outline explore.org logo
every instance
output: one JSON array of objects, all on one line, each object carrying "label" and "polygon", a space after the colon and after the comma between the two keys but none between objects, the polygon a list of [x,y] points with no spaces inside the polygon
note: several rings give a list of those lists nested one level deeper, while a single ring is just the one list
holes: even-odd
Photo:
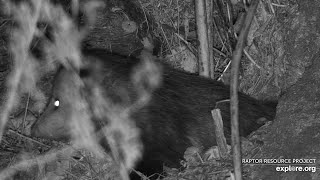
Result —
[{"label": "explore.org logo", "polygon": [[316,172],[317,169],[316,164],[316,159],[309,159],[305,158],[295,159],[283,159],[285,158],[272,159],[264,158],[266,159],[260,158],[262,159],[242,159],[242,164],[253,165],[276,165],[275,170],[279,172]]}]

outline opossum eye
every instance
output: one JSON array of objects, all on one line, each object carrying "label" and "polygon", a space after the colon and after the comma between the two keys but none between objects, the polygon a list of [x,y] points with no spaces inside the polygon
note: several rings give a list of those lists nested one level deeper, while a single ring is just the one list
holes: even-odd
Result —
[{"label": "opossum eye", "polygon": [[55,99],[54,102],[54,106],[56,109],[60,106],[60,102],[59,99]]}]

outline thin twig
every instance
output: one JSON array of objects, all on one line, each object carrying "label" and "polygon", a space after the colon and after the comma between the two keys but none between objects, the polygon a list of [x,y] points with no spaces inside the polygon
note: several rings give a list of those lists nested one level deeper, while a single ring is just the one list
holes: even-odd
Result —
[{"label": "thin twig", "polygon": [[272,12],[272,14],[275,14],[275,11],[272,4],[271,0],[267,0],[269,6]]},{"label": "thin twig", "polygon": [[208,30],[208,42],[209,60],[209,70],[210,78],[213,79],[214,79],[215,71],[215,66],[214,53],[213,46],[214,42],[213,38],[214,36],[213,29],[213,25],[212,21],[213,17],[213,0],[206,0],[206,10]]},{"label": "thin twig", "polygon": [[[180,33],[180,20],[179,5],[179,0],[176,0],[177,8],[177,31],[179,35]],[[181,43],[179,39],[178,44],[179,42],[179,46],[181,46]]]},{"label": "thin twig", "polygon": [[279,7],[283,7],[284,8],[288,6],[286,5],[278,4],[274,3],[271,4],[274,6]]},{"label": "thin twig", "polygon": [[218,81],[222,81],[221,80],[224,74],[229,68],[231,64],[231,61],[229,61],[229,62],[225,68],[221,75],[218,79]]},{"label": "thin twig", "polygon": [[198,54],[197,50],[198,49],[196,49],[187,41],[182,37],[181,36],[180,34],[176,33],[175,34],[182,42],[183,40],[183,42],[193,54],[197,57],[197,52]]},{"label": "thin twig", "polygon": [[231,117],[231,128],[232,134],[231,132],[232,146],[233,158],[235,177],[236,180],[242,180],[241,154],[240,138],[239,129],[239,114],[238,86],[239,68],[243,50],[246,44],[246,41],[250,27],[252,21],[257,7],[260,1],[256,0],[257,1],[253,1],[249,9],[248,9],[246,17],[240,34],[238,40],[232,59],[231,78],[230,95],[231,103],[230,107]]},{"label": "thin twig", "polygon": [[144,14],[144,16],[145,20],[141,23],[146,22],[147,24],[147,32],[149,35],[149,25],[147,16],[143,6],[142,5],[141,1],[139,0],[138,1]]},{"label": "thin twig", "polygon": [[30,98],[30,91],[28,94],[25,110],[23,120],[23,127],[22,132],[24,132],[26,125],[26,119],[28,111],[29,104]]},{"label": "thin twig", "polygon": [[227,57],[227,55],[221,51],[214,47],[213,46],[213,50],[225,58]]},{"label": "thin twig", "polygon": [[20,133],[10,129],[9,128],[8,132],[12,133],[21,137],[28,140],[40,145],[46,147],[47,148],[51,148],[51,146],[49,146],[33,139],[22,134],[20,134]]},{"label": "thin twig", "polygon": [[226,49],[227,52],[228,50],[228,49],[225,44],[223,40],[219,30],[217,26],[214,17],[212,21],[215,28],[218,34],[219,39],[221,42],[222,46],[222,50],[225,49]]},{"label": "thin twig", "polygon": [[258,65],[246,50],[244,49],[243,51],[244,53],[247,57],[258,69],[262,70],[262,67]]},{"label": "thin twig", "polygon": [[9,21],[10,20],[7,20],[3,21],[4,22],[0,25],[0,29],[1,28],[6,25]]},{"label": "thin twig", "polygon": [[159,24],[159,26],[167,43],[168,47],[170,47],[170,45],[167,37],[163,29],[161,24]]}]

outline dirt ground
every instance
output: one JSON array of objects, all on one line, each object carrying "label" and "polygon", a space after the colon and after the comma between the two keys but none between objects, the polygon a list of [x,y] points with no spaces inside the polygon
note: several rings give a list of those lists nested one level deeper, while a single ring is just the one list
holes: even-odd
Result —
[{"label": "dirt ground", "polygon": [[[286,69],[281,77],[278,85],[281,87],[282,91],[280,95],[276,118],[271,126],[268,127],[268,131],[264,144],[256,155],[251,158],[274,159],[316,159],[315,164],[309,164],[304,166],[311,166],[319,168],[319,109],[319,52],[319,19],[320,15],[318,9],[320,5],[318,1],[292,1],[292,10],[280,14],[277,18],[282,36],[281,40],[283,44],[283,54],[277,58],[282,59],[282,65],[277,63],[279,69],[283,70],[282,68]],[[251,175],[252,179],[309,179],[319,179],[319,172],[276,172],[275,168],[280,165],[271,166],[255,165]],[[299,164],[294,165],[299,167]]]}]

